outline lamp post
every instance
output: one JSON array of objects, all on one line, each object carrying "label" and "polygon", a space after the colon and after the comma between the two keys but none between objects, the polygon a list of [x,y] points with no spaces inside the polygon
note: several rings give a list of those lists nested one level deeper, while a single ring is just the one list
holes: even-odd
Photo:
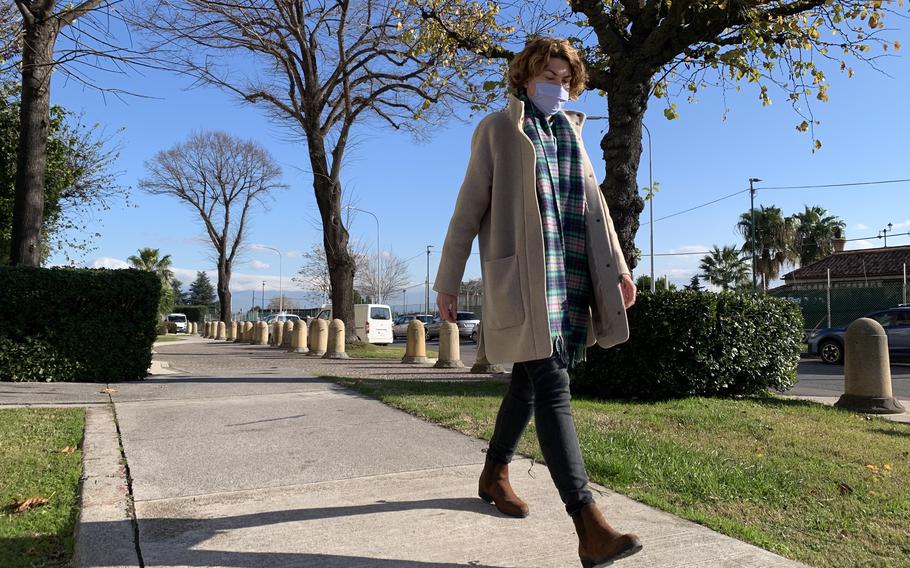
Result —
[{"label": "lamp post", "polygon": [[282,256],[281,252],[277,249],[269,246],[263,245],[255,245],[259,248],[267,249],[277,253],[279,258],[279,313],[283,313],[283,298],[282,275]]},{"label": "lamp post", "polygon": [[265,290],[266,281],[262,281],[262,298],[261,302],[260,313],[265,310],[264,296]]},{"label": "lamp post", "polygon": [[376,272],[376,283],[377,289],[376,291],[377,303],[382,303],[382,294],[381,255],[381,250],[380,227],[379,220],[377,216],[371,212],[349,205],[344,208],[361,212],[366,213],[372,216],[376,222],[377,228],[377,249]]},{"label": "lamp post", "polygon": [[886,228],[879,231],[878,238],[884,238],[884,248],[887,248],[887,233],[893,230],[893,224],[889,222]]},{"label": "lamp post", "polygon": [[752,272],[752,290],[754,295],[757,290],[756,259],[755,253],[756,241],[754,198],[755,194],[755,189],[752,183],[762,181],[761,179],[755,178],[749,178],[750,192],[751,240]]},{"label": "lamp post", "polygon": [[651,135],[647,126],[642,121],[642,125],[648,137],[648,150],[649,172],[649,198],[648,196],[649,205],[650,253],[650,263],[651,291],[653,294],[656,290],[654,260],[654,230],[653,207],[653,197],[654,187],[652,167],[652,148]]},{"label": "lamp post", "polygon": [[430,254],[430,249],[435,247],[432,245],[426,245],[426,254],[427,258],[426,267],[426,283],[425,288],[426,292],[426,296],[425,313],[429,315],[429,276]]},{"label": "lamp post", "polygon": [[402,289],[402,311],[400,315],[403,315],[406,310],[406,289]]}]

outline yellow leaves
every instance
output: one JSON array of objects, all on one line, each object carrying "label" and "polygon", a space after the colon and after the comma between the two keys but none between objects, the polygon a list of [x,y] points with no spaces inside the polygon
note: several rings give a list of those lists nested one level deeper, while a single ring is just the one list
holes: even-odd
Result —
[{"label": "yellow leaves", "polygon": [[816,139],[814,143],[814,150],[817,151],[821,149],[822,145],[821,141],[817,139]]},{"label": "yellow leaves", "polygon": [[893,47],[895,51],[901,50],[900,49],[901,45],[899,41],[900,40],[895,40],[893,44]]},{"label": "yellow leaves", "polygon": [[759,447],[754,449],[754,454],[757,459],[763,459],[765,454],[763,448]]},{"label": "yellow leaves", "polygon": [[881,21],[881,17],[878,12],[873,12],[869,17],[868,22],[869,28],[874,29],[880,27],[884,27]]},{"label": "yellow leaves", "polygon": [[59,451],[61,452],[59,453],[69,454],[73,454],[76,450],[76,448],[68,446]]},{"label": "yellow leaves", "polygon": [[892,464],[886,463],[887,464],[883,464],[883,470],[887,472],[891,472],[893,468]]},{"label": "yellow leaves", "polygon": [[107,388],[100,390],[99,393],[104,394],[108,394],[108,395],[118,392],[116,391],[118,390],[107,387]]},{"label": "yellow leaves", "polygon": [[679,115],[676,111],[676,103],[671,103],[663,112],[665,117],[669,120],[679,119]]},{"label": "yellow leaves", "polygon": [[803,132],[807,131],[809,127],[809,123],[808,122],[804,120],[796,127],[798,131]]},{"label": "yellow leaves", "polygon": [[868,464],[864,467],[871,473],[873,480],[880,480],[891,475],[893,471],[893,465],[889,463],[886,463],[879,467],[877,464]]},{"label": "yellow leaves", "polygon": [[808,30],[808,33],[810,37],[814,40],[818,40],[820,36],[820,31],[819,33],[818,29],[813,27]]},{"label": "yellow leaves", "polygon": [[23,500],[15,500],[13,504],[7,507],[10,512],[16,514],[20,514],[32,509],[46,504],[49,502],[47,498],[37,496],[33,496]]}]

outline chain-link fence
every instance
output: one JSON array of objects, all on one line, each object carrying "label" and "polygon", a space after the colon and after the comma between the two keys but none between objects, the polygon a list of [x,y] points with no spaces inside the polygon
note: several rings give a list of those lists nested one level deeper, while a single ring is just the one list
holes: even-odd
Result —
[{"label": "chain-link fence", "polygon": [[799,303],[804,317],[806,330],[847,325],[856,319],[876,310],[894,307],[908,302],[908,289],[906,276],[898,279],[860,280],[838,278],[838,274],[832,273],[822,282],[810,282],[794,284],[771,290],[769,294]]}]

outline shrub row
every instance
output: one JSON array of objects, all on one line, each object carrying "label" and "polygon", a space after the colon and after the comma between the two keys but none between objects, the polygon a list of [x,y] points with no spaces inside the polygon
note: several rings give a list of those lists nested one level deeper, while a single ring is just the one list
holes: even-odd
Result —
[{"label": "shrub row", "polygon": [[588,350],[587,361],[572,371],[574,392],[600,398],[619,399],[655,400],[689,396],[729,396],[758,394],[770,390],[787,390],[795,384],[803,333],[803,322],[798,304],[777,298],[728,292],[718,293],[672,291],[640,294],[636,304],[627,311],[631,334],[630,341],[606,350],[595,346]]},{"label": "shrub row", "polygon": [[153,273],[133,270],[9,267],[0,267],[0,358],[0,381],[73,381],[104,382],[137,379],[145,376],[151,360],[151,348],[156,336],[158,319],[157,308],[161,290],[160,280]]}]

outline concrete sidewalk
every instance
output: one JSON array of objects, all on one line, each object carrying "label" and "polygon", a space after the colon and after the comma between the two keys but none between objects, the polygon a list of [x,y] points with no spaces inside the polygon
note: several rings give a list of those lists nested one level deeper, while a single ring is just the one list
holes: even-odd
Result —
[{"label": "concrete sidewalk", "polygon": [[[210,376],[170,376],[110,385],[112,403],[90,407],[84,450],[87,467],[77,549],[78,566],[371,567],[431,568],[473,566],[561,568],[578,565],[574,527],[565,513],[545,466],[517,459],[512,468],[513,485],[532,507],[527,519],[507,518],[476,497],[476,481],[482,467],[485,443],[417,419],[327,381],[295,375],[260,351],[266,364],[255,370],[245,367],[247,356],[225,356],[224,344],[196,342],[183,347],[157,346],[161,358],[180,351],[217,362]],[[646,548],[641,553],[616,564],[625,567],[789,567],[802,565],[599,488],[599,505],[620,530],[639,532]],[[72,392],[72,403],[96,403],[103,384]],[[117,468],[119,432],[127,467]],[[12,404],[16,396],[4,387],[0,399]],[[171,368],[181,368],[180,356],[172,356]]]}]

